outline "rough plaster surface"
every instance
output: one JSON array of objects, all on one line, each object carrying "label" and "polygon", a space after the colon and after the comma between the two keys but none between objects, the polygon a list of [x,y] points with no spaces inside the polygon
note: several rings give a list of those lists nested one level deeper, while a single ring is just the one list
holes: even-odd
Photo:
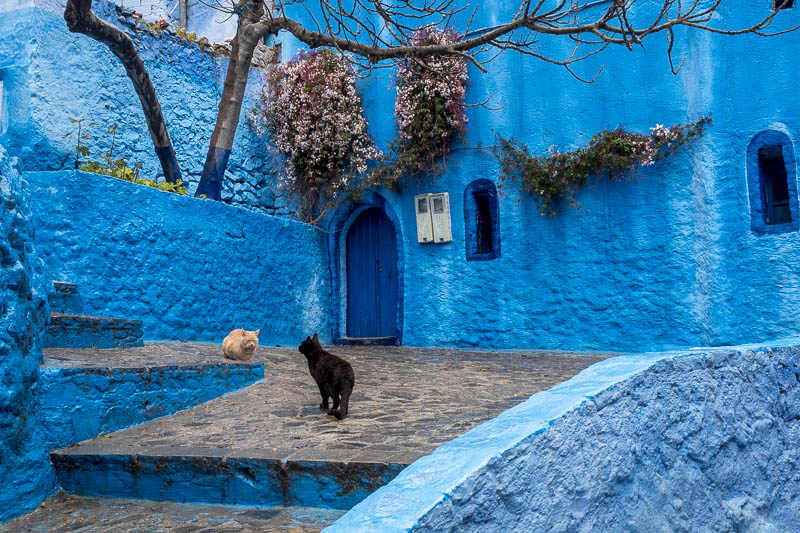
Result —
[{"label": "rough plaster surface", "polygon": [[0,488],[0,523],[31,509],[54,490],[54,476],[43,445],[37,394],[41,350],[40,335],[46,323],[48,314],[47,295],[50,279],[45,273],[44,266],[33,244],[34,235],[27,185],[21,176],[16,158],[10,158],[0,145]]},{"label": "rough plaster surface", "polygon": [[[143,162],[143,176],[159,176],[160,170],[137,96],[118,59],[102,45],[85,36],[69,33],[63,18],[65,0],[37,0],[34,6],[15,5],[5,12],[0,8],[0,72],[7,94],[9,129],[0,139],[12,153],[22,158],[26,170],[52,170],[74,168],[76,133],[63,139],[63,135],[77,129],[69,120],[83,118],[98,125],[89,127],[90,140],[84,142],[90,149],[92,159],[99,160],[110,148],[111,136],[107,129],[118,124],[114,145],[114,158],[124,157],[129,163]],[[166,33],[135,31],[117,17],[113,4],[105,0],[94,0],[93,9],[102,18],[117,25],[133,38],[155,87],[184,178],[194,190],[201,174],[215,120],[227,65],[227,57],[215,57]],[[255,103],[254,96],[263,84],[261,71],[253,69],[250,75],[247,94],[226,177],[223,200],[230,204],[246,206],[267,213],[286,213],[285,200],[275,188],[269,153],[263,140],[250,130],[245,115]]]},{"label": "rough plaster surface", "polygon": [[260,344],[295,343],[316,331],[328,339],[327,308],[329,297],[328,269],[323,250],[324,234],[308,225],[207,200],[184,197],[108,177],[80,172],[63,171],[26,173],[34,192],[31,200],[37,226],[37,244],[55,279],[77,283],[86,315],[113,316],[143,320],[144,339],[206,340],[220,342],[233,328],[260,329]]},{"label": "rough plaster surface", "polygon": [[263,364],[187,364],[171,366],[145,366],[137,368],[43,368],[39,393],[42,416],[42,424],[46,448],[51,449],[70,445],[106,432],[114,431],[186,409],[256,382],[264,376]]},{"label": "rough plaster surface", "polygon": [[800,518],[800,346],[788,345],[780,348],[748,347],[703,353],[659,354],[618,357],[596,364],[567,382],[534,397],[423,457],[325,531],[329,532],[386,531],[713,531],[776,532],[797,531]]}]

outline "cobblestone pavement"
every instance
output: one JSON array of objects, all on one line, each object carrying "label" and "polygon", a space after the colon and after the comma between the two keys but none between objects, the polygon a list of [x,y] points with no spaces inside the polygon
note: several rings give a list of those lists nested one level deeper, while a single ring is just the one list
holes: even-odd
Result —
[{"label": "cobblestone pavement", "polygon": [[0,526],[0,533],[63,533],[70,532],[93,533],[114,533],[123,531],[129,533],[229,533],[262,532],[299,533],[318,532],[341,516],[345,511],[299,507],[287,508],[263,508],[145,501],[121,499],[67,498],[62,496],[53,498],[31,513]]},{"label": "cobblestone pavement", "polygon": [[[356,384],[350,403],[350,415],[341,422],[319,410],[319,392],[307,369],[305,358],[295,349],[259,347],[253,361],[265,363],[265,380],[240,391],[234,392],[191,409],[141,425],[86,441],[71,451],[82,453],[243,457],[281,459],[408,463],[542,390],[548,389],[613,353],[526,352],[468,352],[459,350],[394,347],[337,346],[329,349],[349,361],[355,370]],[[101,350],[103,359],[116,359],[118,355],[127,362],[155,364],[159,360],[221,361],[220,345],[180,344],[153,344],[133,350]],[[92,351],[83,351],[82,357],[91,356]]]}]

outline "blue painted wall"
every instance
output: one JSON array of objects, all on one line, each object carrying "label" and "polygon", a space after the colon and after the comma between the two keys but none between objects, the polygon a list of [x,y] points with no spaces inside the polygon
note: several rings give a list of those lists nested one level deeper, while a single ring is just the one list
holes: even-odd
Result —
[{"label": "blue painted wall", "polygon": [[[73,169],[75,153],[75,133],[66,138],[62,137],[77,128],[69,120],[84,118],[99,125],[90,127],[88,145],[93,159],[99,160],[110,149],[111,135],[106,129],[118,123],[113,156],[125,158],[129,163],[143,162],[142,176],[160,176],[160,169],[136,94],[120,62],[102,45],[85,36],[69,33],[63,18],[65,0],[2,0],[0,4],[0,76],[7,92],[8,129],[0,138],[9,151],[22,159],[26,170]],[[144,61],[159,97],[167,126],[185,179],[193,191],[199,181],[215,120],[227,65],[227,58],[213,56],[164,32],[160,35],[131,27],[131,19],[120,19],[111,1],[95,0],[92,7],[98,15],[126,31],[133,39]],[[285,197],[275,188],[269,153],[264,142],[249,129],[244,115],[253,105],[253,96],[262,86],[262,71],[253,69],[250,76],[247,95],[229,164],[222,200],[270,213],[285,213]]]},{"label": "blue painted wall", "polygon": [[[498,179],[497,160],[478,150],[456,150],[448,162],[448,172],[433,183],[405,186],[401,195],[381,191],[399,220],[401,289],[398,321],[404,344],[525,348],[646,350],[697,345],[723,345],[800,334],[800,259],[797,230],[767,235],[751,230],[752,197],[746,155],[749,141],[764,130],[782,131],[793,144],[800,129],[800,103],[793,95],[799,32],[766,39],[755,36],[730,37],[680,30],[674,56],[687,61],[678,77],[670,74],[664,39],[658,36],[631,51],[614,48],[576,67],[577,74],[591,78],[602,65],[603,71],[594,84],[583,84],[559,67],[513,53],[500,56],[483,75],[471,66],[468,102],[481,102],[491,95],[499,111],[470,107],[466,146],[494,144],[493,132],[516,138],[542,154],[551,143],[566,149],[587,143],[593,132],[623,124],[642,133],[655,124],[685,122],[713,112],[714,124],[701,140],[629,182],[598,182],[578,196],[584,212],[565,207],[556,218],[540,217],[531,197],[521,196],[513,183],[500,189],[499,210],[502,257],[487,261],[466,261],[463,191],[476,178]],[[100,45],[66,32],[56,0],[41,0],[37,6],[0,13],[0,41],[0,67],[0,75],[11,81],[11,127],[4,137],[32,170],[70,166],[70,141],[61,139],[72,116],[85,116],[103,123],[122,120],[132,133],[122,135],[122,146],[155,163],[136,101],[121,68]],[[213,121],[224,64],[144,34],[137,37],[160,94],[184,166],[196,178],[200,171]],[[227,199],[285,214],[284,201],[265,174],[269,158],[246,127],[240,127],[230,178],[260,181],[258,192],[250,185],[227,180]],[[415,193],[449,191],[454,242],[441,245],[417,244],[412,198]],[[383,147],[394,136],[392,71],[379,71],[363,84],[371,133]],[[333,300],[317,309],[318,314],[333,316],[329,336],[342,336],[345,332],[341,253],[330,254]],[[767,14],[770,1],[745,9],[726,3],[714,23],[740,28]],[[473,25],[492,25],[505,17],[500,2],[485,2]],[[571,41],[542,39],[542,50],[563,57],[571,53]],[[774,30],[800,22],[797,8],[782,12]],[[354,211],[345,206],[327,228],[346,227]],[[283,34],[284,57],[291,57],[299,43]],[[55,263],[76,271],[78,258]],[[328,243],[334,253],[344,248]]]},{"label": "blue painted wall", "polygon": [[325,234],[306,224],[254,212],[216,202],[177,195],[99,175],[80,172],[62,171],[25,173],[32,187],[31,205],[37,229],[36,244],[55,279],[77,283],[86,315],[113,316],[142,319],[145,339],[201,340],[219,342],[234,328],[261,329],[260,344],[295,344],[316,330],[327,339],[330,329],[327,310],[330,299],[328,265],[324,250]]},{"label": "blue painted wall", "polygon": [[[596,131],[621,125],[645,134],[653,125],[686,122],[711,113],[714,122],[705,136],[670,159],[641,172],[633,181],[598,181],[577,196],[585,211],[564,207],[556,218],[541,217],[531,197],[520,195],[517,185],[507,184],[500,190],[499,209],[502,256],[491,261],[466,261],[463,195],[468,184],[479,177],[498,181],[498,161],[478,150],[456,150],[448,161],[448,173],[423,186],[407,184],[400,195],[382,191],[400,221],[404,245],[404,344],[518,348],[649,350],[677,347],[735,344],[800,334],[800,239],[797,231],[765,236],[751,230],[746,153],[751,139],[763,130],[782,130],[796,147],[800,130],[800,100],[793,97],[799,63],[800,32],[769,38],[754,36],[729,37],[681,30],[677,33],[676,62],[687,61],[678,77],[670,73],[664,36],[656,36],[630,52],[623,48],[611,49],[576,68],[579,74],[591,78],[600,66],[604,68],[595,84],[583,84],[559,67],[509,52],[490,64],[488,75],[471,68],[467,102],[481,102],[491,95],[493,105],[507,104],[499,111],[470,107],[466,145],[494,145],[493,132],[525,142],[535,154],[544,154],[552,143],[564,150],[586,144]],[[450,192],[453,242],[441,245],[417,243],[413,196],[420,192]],[[391,121],[394,97],[390,70],[363,83],[371,132],[382,147],[395,135]],[[771,0],[745,7],[729,1],[714,23],[739,28],[770,12]],[[502,19],[501,2],[485,2],[473,26],[491,25]],[[543,39],[542,50],[564,58],[571,52],[571,41]],[[783,11],[774,30],[800,23],[800,9]],[[300,45],[282,34],[286,58]],[[332,255],[334,277],[341,282],[340,255]],[[335,291],[334,310],[342,304]]]},{"label": "blue painted wall", "polygon": [[136,368],[43,368],[40,379],[41,383],[39,394],[45,445],[48,450],[68,446],[77,442],[177,412],[191,407],[254,383],[264,376],[263,363],[253,364],[188,364],[172,366]]},{"label": "blue painted wall", "polygon": [[37,396],[41,349],[40,334],[45,326],[48,315],[47,292],[52,286],[33,242],[33,229],[27,184],[21,177],[16,158],[10,157],[0,145],[0,255],[2,262],[0,273],[0,459],[0,524],[31,509],[55,490],[55,479],[43,443],[41,422]]},{"label": "blue painted wall", "polygon": [[680,531],[796,531],[800,512],[800,478],[796,475],[800,454],[800,352],[795,339],[783,345],[730,348],[703,352],[663,353],[615,357],[592,366],[567,382],[540,393],[420,459],[324,531],[328,533],[386,532],[539,531],[557,532]]}]

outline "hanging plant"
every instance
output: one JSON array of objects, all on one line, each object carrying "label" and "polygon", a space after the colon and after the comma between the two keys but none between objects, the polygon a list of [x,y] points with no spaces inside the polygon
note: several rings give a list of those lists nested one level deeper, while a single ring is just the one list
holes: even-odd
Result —
[{"label": "hanging plant", "polygon": [[329,49],[319,49],[311,51],[302,51],[294,58],[286,63],[271,66],[267,72],[267,83],[260,96],[260,103],[251,111],[250,118],[257,131],[268,133],[272,148],[282,156],[283,166],[281,185],[299,197],[298,217],[312,223],[322,217],[330,208],[333,199],[340,197],[349,188],[354,177],[367,170],[367,161],[380,155],[368,132],[361,99],[356,87],[355,75],[347,62]]},{"label": "hanging plant", "polygon": [[588,146],[560,153],[554,145],[548,149],[548,155],[533,157],[527,147],[512,140],[497,136],[496,154],[500,162],[501,180],[521,181],[523,190],[533,196],[542,216],[555,216],[562,200],[567,199],[572,207],[577,207],[575,194],[586,185],[590,176],[604,176],[614,180],[630,179],[638,166],[650,166],[674,153],[681,146],[702,134],[711,122],[711,117],[702,117],[696,122],[668,127],[658,124],[650,129],[651,133],[647,135],[630,132],[621,127],[613,130],[605,130],[595,134],[591,139]]},{"label": "hanging plant", "polygon": [[[396,79],[396,97],[394,109],[397,127],[397,136],[370,176],[372,185],[396,186],[404,175],[419,178],[423,175],[440,173],[444,168],[444,162],[453,138],[466,132],[467,117],[464,101],[468,79],[466,61],[459,56],[441,55],[420,59],[410,57],[400,61]],[[455,43],[462,37],[453,30],[427,26],[415,30],[408,45],[417,46]]]}]

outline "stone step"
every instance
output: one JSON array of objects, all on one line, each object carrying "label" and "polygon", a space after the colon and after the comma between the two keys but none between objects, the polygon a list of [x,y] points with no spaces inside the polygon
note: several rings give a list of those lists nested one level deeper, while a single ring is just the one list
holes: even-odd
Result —
[{"label": "stone step", "polygon": [[51,313],[50,322],[45,333],[44,342],[44,348],[125,348],[143,345],[142,321],[133,319],[98,317],[58,313]]},{"label": "stone step", "polygon": [[158,344],[137,348],[104,350],[94,349],[46,349],[40,375],[38,394],[47,449],[61,447],[178,412],[255,383],[264,377],[264,368],[262,363],[233,363],[225,360],[218,354],[215,358],[199,354],[181,345]]},{"label": "stone step", "polygon": [[60,488],[80,496],[144,499],[233,505],[303,507],[348,510],[395,477],[407,465],[388,462],[284,459],[268,450],[184,449],[166,446],[147,449],[132,455],[105,445],[83,444],[50,452]]},{"label": "stone step", "polygon": [[78,292],[77,285],[73,283],[61,281],[53,281],[55,292],[49,298],[50,311],[54,313],[78,315],[83,312],[83,302]]},{"label": "stone step", "polygon": [[263,507],[229,506],[120,499],[85,498],[62,494],[46,501],[44,505],[30,513],[0,526],[0,533],[39,532],[58,532],[106,533],[110,531],[121,533],[169,533],[177,531],[215,532],[310,533],[318,532],[332,523],[342,515],[344,511],[327,509],[294,507]]}]

